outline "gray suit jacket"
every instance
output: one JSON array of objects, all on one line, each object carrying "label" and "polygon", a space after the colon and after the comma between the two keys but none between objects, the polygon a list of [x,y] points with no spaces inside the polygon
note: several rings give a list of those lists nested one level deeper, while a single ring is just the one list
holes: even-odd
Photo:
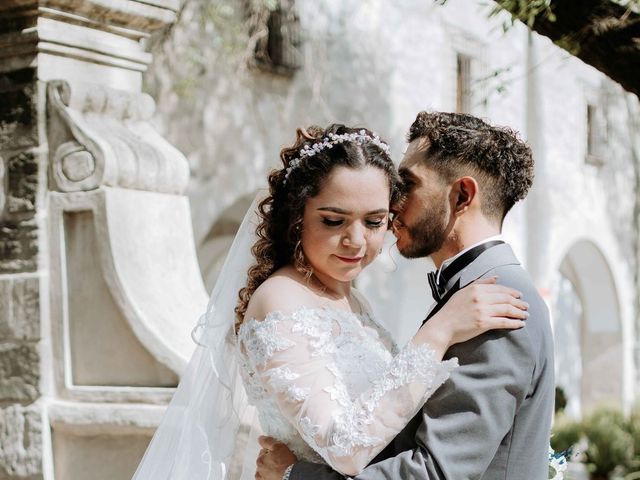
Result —
[{"label": "gray suit jacket", "polygon": [[[488,332],[467,342],[453,346],[444,358],[458,357],[460,367],[454,371],[448,381],[429,399],[420,412],[356,479],[365,480],[397,479],[450,480],[546,480],[548,476],[548,447],[554,400],[554,386],[553,343],[548,310],[527,273],[523,270],[510,247],[504,244],[489,248],[450,281],[446,288],[450,288],[459,280],[462,287],[481,277],[497,275],[500,283],[523,291],[523,299],[530,304],[530,316],[525,327],[518,330],[499,330]],[[335,480],[346,478],[326,466],[303,461],[295,464],[290,475],[291,480]]]}]

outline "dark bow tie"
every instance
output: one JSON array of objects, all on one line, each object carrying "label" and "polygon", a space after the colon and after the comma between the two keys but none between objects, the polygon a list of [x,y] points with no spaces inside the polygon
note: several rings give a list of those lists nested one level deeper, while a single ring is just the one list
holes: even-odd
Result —
[{"label": "dark bow tie", "polygon": [[437,281],[438,275],[438,270],[427,273],[427,277],[428,281],[432,294],[433,299],[436,301],[440,301],[445,292],[445,286],[443,281],[442,283],[442,277],[440,282]]},{"label": "dark bow tie", "polygon": [[500,240],[496,240],[479,244],[458,257],[448,265],[441,270],[438,278],[438,270],[428,273],[428,281],[435,301],[440,302],[447,292],[446,286],[451,279],[475,260],[480,254],[489,249],[504,242]]}]

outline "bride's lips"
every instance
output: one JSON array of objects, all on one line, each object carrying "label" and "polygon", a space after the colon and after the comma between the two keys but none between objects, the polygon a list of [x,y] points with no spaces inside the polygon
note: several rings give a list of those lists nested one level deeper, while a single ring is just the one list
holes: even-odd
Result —
[{"label": "bride's lips", "polygon": [[344,257],[337,255],[335,255],[338,259],[346,263],[353,264],[357,263],[361,261],[363,257]]}]

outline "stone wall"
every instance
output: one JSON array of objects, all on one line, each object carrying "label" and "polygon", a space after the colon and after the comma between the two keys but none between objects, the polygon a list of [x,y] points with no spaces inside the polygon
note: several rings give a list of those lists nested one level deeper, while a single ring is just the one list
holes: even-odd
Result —
[{"label": "stone wall", "polygon": [[124,0],[107,7],[105,2],[90,0],[62,0],[44,5],[36,0],[11,0],[0,3],[0,300],[0,480],[46,480],[127,479],[133,474],[194,346],[189,333],[206,306],[206,297],[195,255],[188,200],[184,194],[190,171],[184,157],[152,128],[148,121],[154,110],[153,98],[141,93],[142,75],[152,57],[143,49],[146,37],[175,20],[178,0]]},{"label": "stone wall", "polygon": [[46,243],[40,242],[43,227],[44,193],[46,186],[46,155],[42,145],[43,100],[34,68],[25,67],[12,72],[0,72],[0,179],[0,299],[0,478],[42,478],[43,411],[40,399],[42,394],[41,303],[41,289],[46,287],[42,272],[42,250],[46,250]]}]

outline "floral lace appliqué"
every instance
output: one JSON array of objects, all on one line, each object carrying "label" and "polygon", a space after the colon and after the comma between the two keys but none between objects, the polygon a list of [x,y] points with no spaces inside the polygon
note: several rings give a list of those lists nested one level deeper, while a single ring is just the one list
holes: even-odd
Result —
[{"label": "floral lace appliqu\u00e9", "polygon": [[333,326],[333,322],[328,320],[326,315],[319,314],[322,313],[331,312],[328,310],[303,309],[293,314],[294,318],[294,322],[291,329],[292,333],[301,333],[311,338],[309,345],[314,349],[313,356],[331,355],[335,350],[335,344],[332,340]]},{"label": "floral lace appliqu\u00e9", "polygon": [[239,332],[239,338],[243,345],[251,361],[258,365],[265,366],[268,360],[273,356],[275,352],[285,350],[295,345],[292,341],[278,333],[279,318],[283,315],[277,312],[272,312],[266,317],[264,321],[250,320],[243,323]]},{"label": "floral lace appliqu\u00e9", "polygon": [[418,380],[426,385],[425,399],[429,397],[448,377],[450,370],[457,365],[457,359],[441,362],[435,359],[435,354],[428,346],[422,345],[415,347],[409,344],[390,362],[379,378],[375,380],[368,396],[363,402],[364,409],[358,408],[349,398],[343,385],[339,381],[332,387],[324,388],[341,407],[334,415],[334,428],[331,437],[333,443],[329,448],[332,453],[337,456],[346,456],[351,454],[354,448],[375,446],[383,441],[367,433],[367,426],[376,420],[373,414],[382,398],[389,392],[400,388]]},{"label": "floral lace appliqu\u00e9", "polygon": [[393,360],[388,366],[380,378],[374,381],[374,385],[369,397],[363,404],[369,413],[374,411],[383,396],[387,393],[415,381],[420,381],[426,385],[425,399],[431,396],[434,391],[447,379],[452,369],[458,366],[457,358],[441,362],[435,358],[435,353],[426,345],[415,346],[408,344]]},{"label": "floral lace appliqu\u00e9", "polygon": [[302,402],[307,398],[311,390],[309,387],[297,387],[294,382],[300,375],[294,372],[288,366],[283,366],[265,371],[264,374],[269,380],[270,385],[278,392],[282,393],[286,393],[288,400],[294,402]]},{"label": "floral lace appliqu\u00e9", "polygon": [[300,420],[300,428],[302,436],[307,443],[318,453],[326,460],[327,456],[326,449],[319,446],[316,440],[316,436],[320,430],[320,426],[314,425],[309,417],[303,416]]},{"label": "floral lace appliqu\u00e9", "polygon": [[[458,360],[439,362],[427,345],[415,346],[410,344],[394,357],[389,350],[394,348],[368,314],[360,315],[340,310],[302,308],[290,314],[272,312],[262,321],[249,320],[243,323],[239,332],[239,353],[246,361],[242,361],[243,377],[250,402],[256,406],[264,433],[286,443],[299,458],[315,461],[318,454],[335,469],[349,475],[359,471],[399,432],[426,400],[446,379]],[[384,420],[387,405],[391,405],[401,415],[391,418],[393,423]]]}]

